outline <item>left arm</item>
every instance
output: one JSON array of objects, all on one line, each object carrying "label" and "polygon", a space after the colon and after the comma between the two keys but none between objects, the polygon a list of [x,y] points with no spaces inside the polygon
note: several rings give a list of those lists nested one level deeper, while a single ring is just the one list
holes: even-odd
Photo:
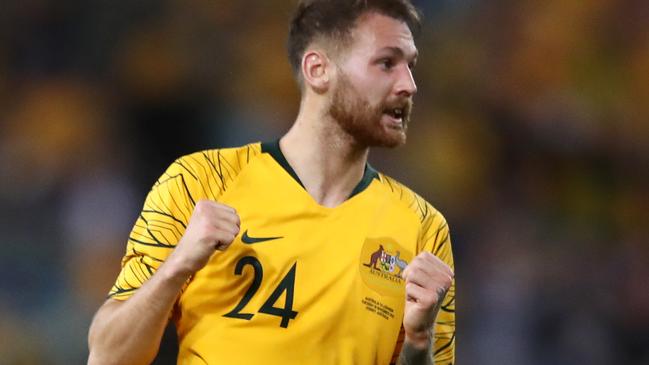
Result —
[{"label": "left arm", "polygon": [[399,358],[399,364],[403,365],[418,364],[433,364],[433,356],[434,326],[437,315],[447,293],[453,284],[454,274],[449,266],[430,252],[424,251],[415,257],[403,272],[403,277],[405,281],[406,299],[404,313],[403,326],[405,333],[405,338]]}]

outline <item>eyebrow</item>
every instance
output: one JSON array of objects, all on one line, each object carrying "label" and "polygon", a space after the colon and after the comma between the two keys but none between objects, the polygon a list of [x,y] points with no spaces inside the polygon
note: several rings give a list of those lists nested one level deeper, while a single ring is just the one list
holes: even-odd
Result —
[{"label": "eyebrow", "polygon": [[[379,51],[379,52],[388,51],[393,52],[391,53],[395,54],[400,57],[405,57],[406,56],[404,52],[401,48],[397,47],[385,47],[380,50]],[[418,51],[416,48],[414,54],[412,58],[415,59],[419,58],[418,57]]]}]

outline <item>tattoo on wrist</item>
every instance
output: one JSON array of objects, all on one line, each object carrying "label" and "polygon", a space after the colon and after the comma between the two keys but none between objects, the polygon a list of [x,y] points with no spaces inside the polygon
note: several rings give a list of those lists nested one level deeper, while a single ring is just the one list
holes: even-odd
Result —
[{"label": "tattoo on wrist", "polygon": [[419,349],[414,347],[410,344],[408,342],[404,342],[401,352],[399,356],[399,365],[434,365],[432,354],[432,345],[429,344],[426,349]]}]

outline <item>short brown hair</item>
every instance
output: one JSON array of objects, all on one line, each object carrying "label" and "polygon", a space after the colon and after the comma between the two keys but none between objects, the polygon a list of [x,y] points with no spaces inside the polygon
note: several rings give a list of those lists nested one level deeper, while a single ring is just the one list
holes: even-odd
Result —
[{"label": "short brown hair", "polygon": [[351,31],[359,17],[368,12],[374,12],[403,21],[407,24],[414,36],[419,32],[421,26],[419,13],[409,0],[301,0],[290,24],[287,48],[290,63],[294,73],[299,78],[302,57],[308,46],[315,40],[321,37],[344,43],[349,40]]}]

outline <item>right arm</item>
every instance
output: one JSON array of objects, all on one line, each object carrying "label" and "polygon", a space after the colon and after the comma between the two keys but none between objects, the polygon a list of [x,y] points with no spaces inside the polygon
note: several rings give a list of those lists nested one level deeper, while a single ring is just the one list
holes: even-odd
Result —
[{"label": "right arm", "polygon": [[176,300],[187,280],[207,263],[212,254],[217,250],[226,250],[239,232],[240,221],[236,212],[233,208],[211,201],[204,200],[197,203],[182,238],[172,253],[151,278],[147,281],[126,301],[108,299],[97,312],[91,325],[88,338],[90,351],[88,364],[149,364],[157,354],[163,332]]}]

